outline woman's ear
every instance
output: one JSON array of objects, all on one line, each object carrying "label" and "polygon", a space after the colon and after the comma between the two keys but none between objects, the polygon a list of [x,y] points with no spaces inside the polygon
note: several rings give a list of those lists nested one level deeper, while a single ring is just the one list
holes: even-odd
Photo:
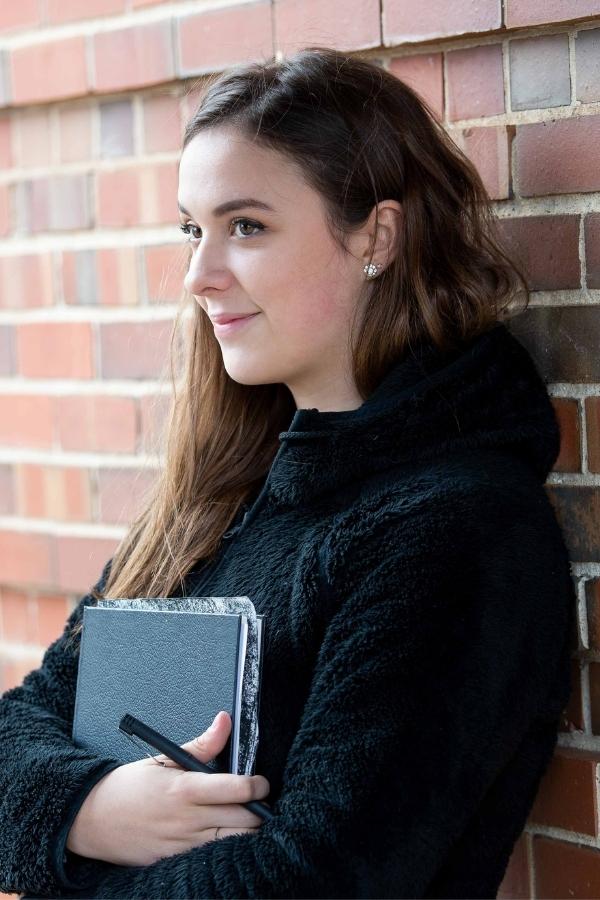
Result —
[{"label": "woman's ear", "polygon": [[371,262],[379,266],[381,271],[389,265],[398,251],[400,235],[402,225],[403,209],[401,204],[394,200],[384,200],[374,206],[361,233],[366,238],[366,244],[362,253],[363,264]]}]

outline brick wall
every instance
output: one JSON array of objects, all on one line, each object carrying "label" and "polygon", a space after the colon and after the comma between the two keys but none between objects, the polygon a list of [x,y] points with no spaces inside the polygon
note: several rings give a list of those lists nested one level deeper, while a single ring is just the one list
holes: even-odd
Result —
[{"label": "brick wall", "polygon": [[145,441],[167,410],[166,343],[183,279],[183,247],[177,226],[176,170],[183,123],[192,109],[197,77],[242,60],[271,58],[316,42],[371,56],[419,90],[480,170],[514,254],[525,267],[532,291],[531,309],[513,326],[545,375],[561,424],[563,449],[546,486],[568,539],[578,597],[578,631],[573,636],[573,697],[565,714],[557,750],[524,832],[516,846],[499,897],[600,897],[600,837],[596,781],[600,750],[600,0],[279,0],[231,4],[201,0],[18,0],[0,4],[0,691],[16,684],[40,662],[44,648],[61,633],[66,618],[116,546],[158,464]]}]

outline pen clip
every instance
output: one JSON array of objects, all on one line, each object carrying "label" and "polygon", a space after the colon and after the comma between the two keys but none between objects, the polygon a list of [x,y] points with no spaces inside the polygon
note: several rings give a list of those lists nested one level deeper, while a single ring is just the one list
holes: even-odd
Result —
[{"label": "pen clip", "polygon": [[138,740],[140,741],[143,740],[134,735],[130,734],[122,729],[119,729],[134,745],[139,747],[152,761],[159,765],[164,767],[166,764],[165,762],[158,759],[147,751],[146,747],[142,743],[138,744]]}]

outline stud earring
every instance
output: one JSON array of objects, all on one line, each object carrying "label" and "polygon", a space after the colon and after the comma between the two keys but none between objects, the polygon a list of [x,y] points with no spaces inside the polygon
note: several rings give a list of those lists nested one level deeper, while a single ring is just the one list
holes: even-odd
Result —
[{"label": "stud earring", "polygon": [[367,278],[374,278],[378,274],[379,266],[372,263],[364,265],[363,270]]}]

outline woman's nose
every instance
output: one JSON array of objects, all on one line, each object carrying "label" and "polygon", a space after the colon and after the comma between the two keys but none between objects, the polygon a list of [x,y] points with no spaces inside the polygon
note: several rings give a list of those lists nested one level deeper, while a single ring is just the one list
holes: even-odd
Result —
[{"label": "woman's nose", "polygon": [[184,278],[184,286],[186,291],[196,296],[201,295],[212,289],[223,289],[227,287],[231,279],[230,274],[215,252],[210,252],[204,247],[197,247],[192,254],[187,272]]}]

